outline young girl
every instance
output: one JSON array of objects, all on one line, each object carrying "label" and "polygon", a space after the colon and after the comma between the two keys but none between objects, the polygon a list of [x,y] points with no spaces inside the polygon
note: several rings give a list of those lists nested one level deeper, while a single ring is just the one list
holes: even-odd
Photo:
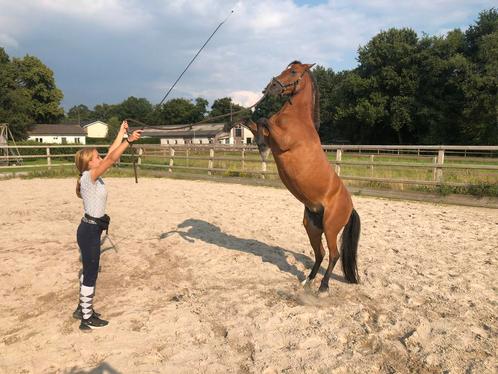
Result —
[{"label": "young girl", "polygon": [[141,130],[134,131],[126,140],[122,140],[128,128],[127,122],[123,121],[115,140],[109,149],[106,157],[102,159],[95,148],[87,148],[79,150],[75,156],[75,164],[80,173],[76,188],[76,195],[82,199],[85,213],[77,230],[77,240],[81,253],[83,268],[80,290],[80,301],[78,307],[73,315],[81,319],[80,330],[88,330],[106,326],[109,322],[99,318],[99,314],[93,311],[93,300],[99,265],[100,256],[101,234],[105,229],[106,220],[105,209],[107,194],[104,182],[101,177],[113,164],[117,162],[122,154],[131,143],[139,139],[141,135]]}]

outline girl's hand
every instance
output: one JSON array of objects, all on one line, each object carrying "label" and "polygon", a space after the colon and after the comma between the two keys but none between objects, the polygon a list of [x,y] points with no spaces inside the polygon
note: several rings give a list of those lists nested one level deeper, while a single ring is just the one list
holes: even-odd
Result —
[{"label": "girl's hand", "polygon": [[124,120],[121,125],[120,128],[120,132],[125,133],[127,132],[128,128],[128,124],[126,120]]},{"label": "girl's hand", "polygon": [[130,142],[134,142],[140,139],[141,135],[141,132],[142,134],[143,130],[136,130],[128,137],[128,141]]}]

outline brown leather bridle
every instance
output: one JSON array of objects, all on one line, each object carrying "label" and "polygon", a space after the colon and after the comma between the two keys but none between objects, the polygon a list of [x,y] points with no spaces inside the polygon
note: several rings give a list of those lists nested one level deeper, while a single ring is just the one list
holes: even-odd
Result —
[{"label": "brown leather bridle", "polygon": [[298,86],[300,82],[304,76],[315,64],[312,64],[303,71],[299,77],[299,78],[292,82],[285,84],[281,82],[275,77],[272,78],[272,79],[263,91],[264,94],[266,95],[268,88],[274,83],[275,83],[279,86],[281,90],[278,94],[283,95],[284,91],[289,87],[293,87],[292,91],[287,95],[292,96],[295,94],[295,93]]}]

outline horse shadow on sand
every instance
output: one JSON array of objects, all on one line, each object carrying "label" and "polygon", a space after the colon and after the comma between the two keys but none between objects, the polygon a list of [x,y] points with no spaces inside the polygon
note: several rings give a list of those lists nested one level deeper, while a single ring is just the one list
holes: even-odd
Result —
[{"label": "horse shadow on sand", "polygon": [[82,369],[74,368],[68,371],[65,371],[65,373],[70,374],[122,374],[107,363],[103,362],[98,366],[88,371]]},{"label": "horse shadow on sand", "polygon": [[[286,272],[296,277],[302,282],[308,274],[305,274],[294,265],[289,263],[288,258],[292,256],[294,264],[298,262],[304,265],[306,269],[310,269],[314,265],[314,260],[306,255],[276,246],[271,246],[258,240],[241,238],[225,233],[217,226],[205,221],[191,218],[184,221],[177,226],[178,230],[175,230],[163,233],[159,236],[160,240],[166,239],[172,235],[177,234],[185,240],[192,243],[198,240],[224,248],[250,254],[261,257],[262,261],[270,263],[278,267],[280,271]],[[331,278],[344,282],[344,278],[332,274]],[[324,270],[322,267],[319,272],[324,275]]]}]

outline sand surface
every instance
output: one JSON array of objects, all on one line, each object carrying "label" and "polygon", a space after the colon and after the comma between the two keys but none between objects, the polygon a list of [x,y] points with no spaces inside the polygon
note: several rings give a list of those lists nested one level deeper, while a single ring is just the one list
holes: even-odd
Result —
[{"label": "sand surface", "polygon": [[74,235],[82,213],[81,201],[74,194],[74,179],[0,180],[1,207],[0,212],[0,373],[403,373],[407,372],[492,373],[498,372],[498,210],[353,197],[363,224],[359,252],[360,285],[344,284],[340,264],[336,267],[328,295],[321,297],[316,293],[326,260],[311,292],[303,290],[298,281],[309,273],[314,257],[302,224],[303,207],[284,189],[165,179],[141,179],[137,186],[131,178],[105,180],[109,190],[108,211],[112,218],[111,235],[118,252],[104,245],[94,307],[111,321],[106,328],[82,334],[72,316],[78,296],[79,255]]}]

